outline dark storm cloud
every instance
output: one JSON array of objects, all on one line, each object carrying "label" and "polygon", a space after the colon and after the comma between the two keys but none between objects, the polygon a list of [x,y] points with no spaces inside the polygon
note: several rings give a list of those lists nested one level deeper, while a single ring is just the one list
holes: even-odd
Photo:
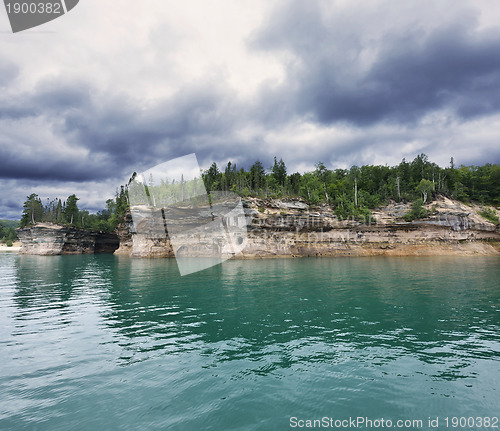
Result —
[{"label": "dark storm cloud", "polygon": [[[363,28],[366,22],[358,16],[356,10],[335,12],[330,16],[321,14],[320,3],[313,0],[306,2],[286,2],[271,17],[267,26],[254,36],[252,47],[272,52],[292,54],[285,83],[272,92],[266,89],[265,93],[275,107],[279,106],[289,114],[310,115],[320,123],[348,122],[360,127],[382,121],[407,124],[415,122],[433,111],[445,109],[464,119],[496,113],[500,111],[500,30],[477,30],[476,14],[468,9],[456,14],[456,20],[426,28],[417,24],[400,30],[392,28],[370,38],[370,29]],[[426,12],[422,12],[421,23],[426,21]],[[383,22],[383,13],[380,9],[377,14]]]},{"label": "dark storm cloud", "polygon": [[[500,112],[500,31],[479,29],[476,11],[457,5],[442,23],[432,8],[413,6],[410,12],[402,10],[403,24],[394,21],[400,4],[390,3],[393,18],[386,18],[385,3],[362,6],[334,7],[333,12],[325,14],[319,1],[285,1],[269,16],[266,24],[254,33],[249,44],[255,53],[269,52],[283,67],[284,78],[281,84],[265,80],[258,94],[240,100],[225,79],[212,73],[189,84],[166,83],[177,90],[174,94],[150,101],[147,96],[129,91],[119,92],[120,80],[109,89],[90,75],[83,79],[70,74],[42,80],[32,86],[8,87],[20,75],[17,65],[0,60],[0,122],[0,178],[18,180],[20,200],[29,186],[50,181],[119,184],[134,171],[141,171],[170,159],[194,152],[205,168],[214,160],[220,165],[230,160],[247,169],[257,159],[269,168],[274,156],[283,157],[291,172],[312,167],[321,160],[330,168],[367,163],[397,163],[403,156],[412,159],[422,151],[444,163],[454,154],[458,163],[499,161],[500,153],[487,150],[497,146],[495,132],[474,144],[477,128],[461,129],[463,124]],[[435,127],[419,124],[423,118],[440,110],[450,116]],[[461,134],[456,144],[443,144],[453,127]]]},{"label": "dark storm cloud", "polygon": [[101,154],[116,167],[140,169],[192,152],[197,152],[202,158],[215,147],[223,135],[231,134],[236,120],[235,111],[229,107],[230,103],[228,95],[211,85],[183,89],[171,98],[148,106],[143,109],[135,101],[122,97],[110,100],[99,106],[93,105],[84,112],[75,110],[65,115],[63,132],[91,150],[93,154]]},{"label": "dark storm cloud", "polygon": [[142,108],[140,103],[123,95],[106,95],[86,83],[69,81],[63,82],[56,79],[37,84],[33,92],[4,100],[0,109],[0,119],[11,120],[11,134],[19,122],[33,123],[33,130],[38,119],[47,125],[55,138],[67,144],[66,151],[52,150],[53,142],[42,136],[23,136],[23,143],[34,149],[28,153],[19,151],[15,143],[4,136],[0,146],[0,178],[52,179],[79,181],[121,177],[135,170],[142,169],[191,152],[197,152],[201,161],[216,152],[218,157],[230,147],[230,138],[221,138],[231,134],[236,121],[236,113],[239,109],[224,90],[215,85],[205,85],[182,89],[171,98]]},{"label": "dark storm cloud", "polygon": [[101,179],[109,177],[109,172],[102,170],[102,166],[93,166],[92,163],[68,157],[62,157],[53,160],[49,157],[45,158],[39,156],[32,158],[21,157],[15,154],[15,148],[13,152],[0,147],[0,178],[23,179],[34,179],[42,181],[47,180],[74,181],[82,181],[92,179]]},{"label": "dark storm cloud", "polygon": [[16,65],[1,58],[0,59],[0,88],[8,86],[19,74],[19,69]]},{"label": "dark storm cloud", "polygon": [[72,108],[82,110],[90,108],[92,104],[91,96],[92,88],[89,83],[78,81],[71,81],[67,80],[63,81],[59,79],[47,79],[37,84],[36,88],[32,94],[27,97],[31,99],[29,105],[43,113],[48,112],[53,115],[57,115],[58,113],[71,112]]}]

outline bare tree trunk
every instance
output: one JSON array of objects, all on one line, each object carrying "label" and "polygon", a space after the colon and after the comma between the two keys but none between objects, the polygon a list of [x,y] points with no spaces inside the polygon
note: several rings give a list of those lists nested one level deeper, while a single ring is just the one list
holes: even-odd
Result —
[{"label": "bare tree trunk", "polygon": [[355,200],[355,204],[356,208],[358,206],[357,195],[357,178],[355,178],[355,197],[354,195]]}]

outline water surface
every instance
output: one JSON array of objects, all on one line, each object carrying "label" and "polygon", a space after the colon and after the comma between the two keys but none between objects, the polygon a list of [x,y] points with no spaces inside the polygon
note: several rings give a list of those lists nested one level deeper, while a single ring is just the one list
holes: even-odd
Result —
[{"label": "water surface", "polygon": [[[290,417],[306,419],[359,417],[397,419],[500,416],[500,259],[492,257],[456,258],[340,258],[233,261],[181,278],[172,259],[136,260],[110,255],[64,256],[23,256],[4,252],[0,257],[0,429],[5,430],[227,430],[291,430]],[[439,429],[446,429],[442,418]]]}]

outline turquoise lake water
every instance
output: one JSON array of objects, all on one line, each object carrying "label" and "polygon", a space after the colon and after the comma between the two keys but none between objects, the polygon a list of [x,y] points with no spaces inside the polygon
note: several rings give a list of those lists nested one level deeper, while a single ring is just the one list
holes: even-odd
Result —
[{"label": "turquoise lake water", "polygon": [[[401,429],[498,429],[500,412],[500,259],[491,257],[373,258],[340,258],[233,261],[181,278],[174,260],[136,260],[110,255],[65,256],[24,256],[0,252],[0,430],[269,430],[312,429],[308,424],[319,429],[346,429],[350,427],[318,427],[319,420],[342,420],[362,418],[377,421],[368,430],[385,421],[422,420],[423,428],[418,422],[402,424]],[[489,428],[478,422],[492,417]],[[437,427],[428,427],[428,420],[438,420]]]}]

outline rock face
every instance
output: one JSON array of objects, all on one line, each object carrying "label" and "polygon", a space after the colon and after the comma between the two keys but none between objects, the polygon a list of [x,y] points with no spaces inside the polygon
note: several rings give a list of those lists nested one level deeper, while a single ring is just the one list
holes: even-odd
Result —
[{"label": "rock face", "polygon": [[[443,197],[426,206],[431,214],[427,219],[408,222],[401,218],[412,209],[410,204],[394,203],[373,212],[373,219],[361,221],[340,220],[329,206],[312,207],[299,200],[289,200],[248,198],[243,201],[247,222],[248,238],[242,253],[234,257],[239,258],[357,255],[447,255],[500,254],[500,232],[498,227],[478,215],[479,207],[470,207]],[[134,234],[131,216],[120,235],[120,249],[116,252],[134,257],[173,257],[174,253],[168,238],[161,239],[150,237],[146,234]]]},{"label": "rock face", "polygon": [[119,240],[119,247],[115,252],[115,254],[133,257],[173,257],[174,255],[172,247],[167,238],[159,238],[155,235],[139,234],[135,233],[135,230],[131,213],[129,212],[125,215],[125,220],[118,226],[117,233]]},{"label": "rock face", "polygon": [[97,233],[95,240],[94,254],[107,253],[114,253],[119,247],[119,236],[115,233]]},{"label": "rock face", "polygon": [[254,199],[246,201],[249,212],[257,206],[265,211],[252,212],[252,221],[249,227],[249,242],[240,257],[303,256],[371,255],[500,254],[500,232],[498,227],[479,216],[476,209],[442,197],[427,207],[431,214],[427,219],[407,223],[402,217],[412,209],[410,204],[392,204],[372,212],[374,218],[362,221],[348,220],[340,220],[328,206],[311,208],[306,211],[283,210],[283,206],[279,202]]},{"label": "rock face", "polygon": [[128,212],[125,217],[124,221],[119,225],[116,231],[119,241],[119,248],[113,254],[124,255],[130,256],[133,246],[133,238],[132,240],[134,230],[132,217],[130,212]]},{"label": "rock face", "polygon": [[[248,232],[243,251],[234,257],[239,258],[357,255],[447,255],[500,254],[500,228],[479,215],[479,206],[470,206],[439,196],[435,201],[425,207],[431,213],[428,218],[407,223],[402,217],[410,211],[411,204],[393,203],[373,211],[373,218],[364,221],[340,220],[329,206],[312,207],[299,200],[246,198],[243,202],[244,216],[230,223],[246,223]],[[140,233],[136,233],[130,212],[114,234],[104,234],[50,224],[40,224],[17,231],[22,244],[21,253],[45,255],[110,252],[133,257],[150,258],[174,257],[173,247],[168,237],[168,227],[163,237],[148,233],[148,223],[154,223],[146,217],[141,222]],[[187,256],[204,256],[214,244],[213,239],[207,240],[201,235],[186,234],[189,249],[178,249]],[[189,212],[178,219],[184,223],[189,220]],[[154,231],[152,224],[150,231]]]},{"label": "rock face", "polygon": [[142,234],[135,234],[132,238],[132,246],[130,252],[130,257],[146,257],[151,258],[174,257],[173,249],[168,238],[150,238],[146,235]]},{"label": "rock face", "polygon": [[72,227],[62,226],[49,223],[39,223],[31,227],[17,230],[17,234],[22,244],[20,254],[49,255],[76,254],[112,253],[118,248],[119,242],[117,234],[108,233],[90,232],[85,230]]}]

